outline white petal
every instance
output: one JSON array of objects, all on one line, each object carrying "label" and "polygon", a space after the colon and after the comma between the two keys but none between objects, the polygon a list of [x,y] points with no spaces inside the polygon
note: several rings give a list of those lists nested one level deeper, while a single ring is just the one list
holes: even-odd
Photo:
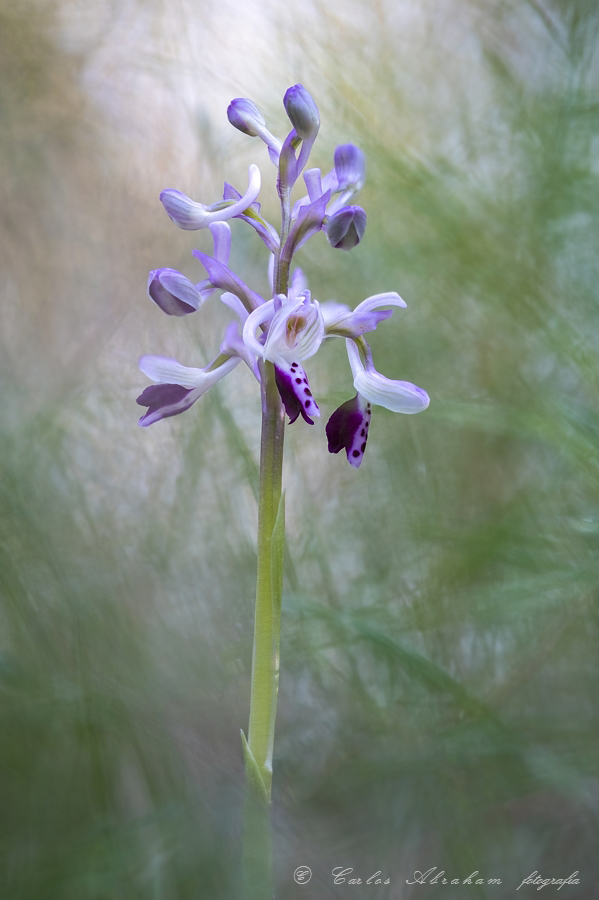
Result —
[{"label": "white petal", "polygon": [[226,329],[223,340],[219,351],[223,354],[228,354],[237,357],[245,362],[256,377],[260,381],[256,358],[243,341],[237,322],[230,322]]},{"label": "white petal", "polygon": [[406,308],[407,304],[396,292],[387,292],[371,296],[362,302],[352,311],[355,313],[370,311],[377,308],[392,306]]},{"label": "white petal", "polygon": [[139,367],[153,382],[165,384],[176,384],[188,388],[202,387],[206,390],[235,367],[240,360],[236,358],[231,358],[213,370],[202,369],[183,366],[174,359],[160,356],[145,355],[139,361]]},{"label": "white petal", "polygon": [[349,359],[354,379],[354,386],[357,392],[373,404],[381,406],[395,412],[410,414],[417,413],[424,410],[428,407],[430,399],[426,391],[411,383],[391,380],[380,374],[372,367],[366,368],[362,362],[358,348],[353,340],[347,339],[346,343]]},{"label": "white petal", "polygon": [[221,296],[221,301],[233,311],[240,319],[244,324],[248,317],[248,312],[238,296],[229,292],[224,292]]},{"label": "white petal", "polygon": [[317,352],[324,337],[324,322],[318,301],[311,301],[307,290],[302,297],[297,299],[282,297],[282,305],[273,317],[263,349],[263,358],[276,363],[280,360],[291,362],[309,358]]},{"label": "white petal", "polygon": [[274,300],[271,299],[254,310],[248,317],[245,322],[243,329],[243,340],[247,347],[259,358],[263,358],[264,347],[256,338],[256,332],[259,326],[265,323],[272,316],[274,308]]},{"label": "white petal", "polygon": [[274,253],[271,253],[268,264],[268,277],[271,293],[274,292],[274,277],[275,257]]}]

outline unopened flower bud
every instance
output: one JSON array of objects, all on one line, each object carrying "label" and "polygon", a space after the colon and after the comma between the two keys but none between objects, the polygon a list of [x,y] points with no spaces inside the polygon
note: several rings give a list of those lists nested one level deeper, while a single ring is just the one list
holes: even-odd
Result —
[{"label": "unopened flower bud", "polygon": [[196,287],[182,274],[172,268],[162,268],[150,272],[148,282],[148,293],[151,299],[168,315],[181,316],[194,312],[199,308],[202,302],[202,298]]},{"label": "unopened flower bud", "polygon": [[230,123],[236,128],[242,132],[250,136],[259,136],[263,133],[266,126],[266,122],[260,111],[257,107],[251,100],[244,98],[236,98],[230,104],[227,110],[227,115]]},{"label": "unopened flower bud", "polygon": [[355,192],[361,188],[364,182],[365,176],[365,160],[364,155],[361,149],[355,145],[350,143],[337,146],[334,156],[334,161],[335,171],[337,178],[339,190],[344,190],[351,188]]},{"label": "unopened flower bud", "polygon": [[350,250],[360,242],[365,232],[367,217],[363,209],[358,206],[349,206],[341,209],[331,216],[326,227],[326,232],[330,245],[337,249]]},{"label": "unopened flower bud", "polygon": [[319,111],[312,97],[301,83],[289,88],[285,94],[283,102],[288,116],[299,137],[303,140],[314,140],[318,132],[320,123]]}]

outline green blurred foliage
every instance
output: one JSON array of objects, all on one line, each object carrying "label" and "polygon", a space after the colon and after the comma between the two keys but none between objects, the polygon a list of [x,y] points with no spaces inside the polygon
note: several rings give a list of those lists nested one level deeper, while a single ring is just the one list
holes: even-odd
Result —
[{"label": "green blurred foliage", "polygon": [[[278,86],[304,80],[321,106],[324,130],[314,160],[324,168],[336,143],[355,139],[368,153],[368,183],[360,199],[370,216],[365,241],[351,254],[335,253],[321,240],[301,256],[315,296],[355,304],[370,294],[397,288],[409,305],[372,336],[376,365],[383,373],[425,386],[433,401],[424,416],[400,417],[376,408],[366,462],[358,472],[326,453],[323,426],[289,428],[286,466],[288,533],[283,618],[282,674],[275,767],[276,872],[280,897],[337,897],[350,887],[332,887],[331,868],[348,865],[364,876],[380,869],[393,883],[353,894],[386,898],[508,898],[531,871],[558,878],[580,870],[581,885],[567,887],[568,897],[591,900],[599,880],[597,597],[599,518],[598,344],[599,125],[596,3],[533,0],[404,4],[356,2],[341,11],[322,5],[269,9],[279,48],[267,73]],[[239,731],[247,722],[251,652],[259,403],[250,376],[228,379],[185,416],[147,430],[136,429],[134,399],[143,384],[134,361],[144,351],[207,359],[226,317],[215,305],[202,311],[203,323],[166,320],[143,299],[146,270],[161,265],[189,268],[188,249],[204,239],[171,230],[154,198],[178,161],[162,145],[169,128],[125,133],[89,87],[94,64],[123,39],[112,4],[97,4],[102,37],[78,50],[64,46],[64,24],[80,7],[22,2],[0,8],[0,90],[2,321],[3,418],[0,436],[0,811],[1,896],[11,900],[172,900],[237,897],[243,777]],[[193,10],[168,2],[121,9],[126,24],[143,22],[159,36],[140,63],[149,99],[160,84],[175,84],[168,40]],[[325,419],[352,392],[349,370],[340,341],[310,361],[310,377]],[[204,191],[212,191],[243,137],[224,145],[207,100],[193,123]],[[406,886],[413,872],[435,866],[460,879],[475,871],[504,883],[496,887]],[[234,266],[263,290],[263,256],[239,228]],[[202,73],[201,90],[249,95],[236,75]],[[139,71],[111,61],[102,72],[120,85]],[[310,886],[295,886],[291,873],[302,863],[315,873]],[[228,43],[215,12],[207,4],[212,39]],[[136,165],[138,143],[153,166]]]}]

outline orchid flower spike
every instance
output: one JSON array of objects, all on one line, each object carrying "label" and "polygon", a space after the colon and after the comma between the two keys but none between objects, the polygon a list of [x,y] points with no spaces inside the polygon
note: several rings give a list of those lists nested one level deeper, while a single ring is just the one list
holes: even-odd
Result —
[{"label": "orchid flower spike", "polygon": [[[428,408],[428,393],[410,382],[392,380],[376,371],[365,335],[406,305],[395,291],[370,296],[351,310],[347,305],[333,302],[321,304],[313,298],[302,270],[293,266],[295,253],[323,229],[332,248],[350,250],[364,238],[367,214],[360,206],[350,205],[351,199],[364,183],[365,163],[363,151],[349,142],[335,149],[333,169],[323,177],[319,168],[305,168],[320,127],[320,114],[313,98],[301,83],[288,88],[283,103],[292,127],[283,142],[272,135],[259,108],[248,98],[235,98],[226,110],[230,123],[243,134],[263,140],[273,162],[278,166],[277,187],[282,209],[281,233],[263,217],[258,199],[261,183],[259,167],[250,165],[247,191],[243,195],[226,182],[222,200],[210,205],[199,203],[176,190],[165,190],[159,196],[170,218],[182,229],[193,230],[209,227],[213,238],[213,255],[195,249],[192,254],[202,263],[207,277],[195,284],[185,275],[168,266],[150,271],[147,294],[167,314],[178,318],[199,310],[214,291],[221,291],[221,299],[233,316],[222,337],[219,355],[205,368],[189,368],[166,356],[143,356],[139,368],[154,382],[138,397],[138,403],[148,409],[139,422],[145,426],[188,410],[209,388],[243,361],[264,389],[272,375],[283,406],[291,423],[301,418],[310,425],[321,415],[302,364],[318,352],[327,338],[340,337],[345,339],[356,395],[333,412],[326,426],[329,452],[338,454],[343,448],[352,467],[359,468],[365,452],[373,405],[380,405],[392,411],[412,414]],[[237,219],[251,226],[268,249],[270,295],[266,299],[246,284],[229,266],[231,243],[230,219]],[[303,170],[307,194],[291,208],[290,196],[293,185]]]},{"label": "orchid flower spike", "polygon": [[168,189],[161,192],[160,199],[168,215],[177,226],[185,230],[197,230],[206,227],[215,222],[228,220],[243,212],[249,208],[257,198],[261,187],[261,177],[259,167],[252,163],[249,168],[249,181],[246,193],[237,200],[228,200],[220,201],[209,206],[196,202],[177,190]]}]

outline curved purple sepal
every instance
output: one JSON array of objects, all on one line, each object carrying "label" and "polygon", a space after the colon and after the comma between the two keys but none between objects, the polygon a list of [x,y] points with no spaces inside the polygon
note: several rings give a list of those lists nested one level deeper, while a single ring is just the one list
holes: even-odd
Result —
[{"label": "curved purple sepal", "polygon": [[195,248],[192,252],[195,257],[199,259],[206,270],[211,284],[216,288],[232,293],[238,297],[249,312],[255,309],[263,303],[263,299],[253,291],[225,265]]},{"label": "curved purple sepal", "polygon": [[325,428],[328,441],[328,449],[330,453],[337,453],[345,448],[347,454],[347,458],[351,465],[358,468],[362,461],[365,452],[371,415],[371,404],[357,394],[355,397],[341,405],[331,416]]},{"label": "curved purple sepal", "polygon": [[147,412],[139,419],[139,424],[146,427],[162,419],[177,415],[185,411],[201,396],[201,392],[196,388],[189,389],[177,384],[158,384],[148,386],[136,400],[139,405],[148,407]]},{"label": "curved purple sepal", "polygon": [[295,222],[281,252],[281,260],[290,261],[293,255],[305,242],[322,228],[327,206],[332,193],[328,189],[323,195],[313,202],[305,205],[300,208]]},{"label": "curved purple sepal", "polygon": [[306,374],[302,366],[296,362],[287,365],[275,364],[275,378],[277,387],[291,424],[301,415],[308,424],[313,425],[313,419],[309,416],[320,417],[320,412],[310,390]]}]

